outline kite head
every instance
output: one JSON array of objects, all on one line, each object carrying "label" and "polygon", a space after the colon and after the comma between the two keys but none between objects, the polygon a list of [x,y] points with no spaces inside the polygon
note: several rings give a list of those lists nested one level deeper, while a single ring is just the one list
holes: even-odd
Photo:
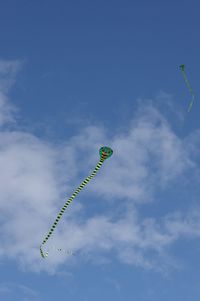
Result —
[{"label": "kite head", "polygon": [[183,70],[184,72],[185,65],[183,64],[179,66],[181,70]]},{"label": "kite head", "polygon": [[100,157],[104,159],[106,159],[110,157],[113,153],[113,150],[111,148],[104,146],[105,147],[101,147],[99,151]]}]

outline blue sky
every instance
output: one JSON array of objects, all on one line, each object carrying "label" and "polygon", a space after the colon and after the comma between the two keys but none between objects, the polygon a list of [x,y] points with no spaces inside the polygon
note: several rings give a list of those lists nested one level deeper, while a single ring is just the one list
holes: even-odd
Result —
[{"label": "blue sky", "polygon": [[[0,299],[7,301],[23,300],[36,301],[64,299],[75,301],[103,300],[138,300],[170,300],[195,301],[200,299],[200,210],[199,197],[200,171],[199,70],[199,56],[200,50],[199,31],[200,25],[199,14],[200,6],[198,1],[51,1],[23,1],[5,0],[0,5],[0,220],[1,225],[0,232]],[[85,177],[89,176],[99,159],[98,149],[105,144],[113,149],[113,156],[105,162],[96,176],[70,205],[48,243],[49,256],[45,261],[40,257],[39,247],[63,204]],[[196,96],[192,112],[187,113],[190,95],[179,69],[179,64],[185,64],[187,74]],[[62,253],[53,250],[53,246],[64,248]],[[67,255],[65,250],[71,250],[75,255]]]}]

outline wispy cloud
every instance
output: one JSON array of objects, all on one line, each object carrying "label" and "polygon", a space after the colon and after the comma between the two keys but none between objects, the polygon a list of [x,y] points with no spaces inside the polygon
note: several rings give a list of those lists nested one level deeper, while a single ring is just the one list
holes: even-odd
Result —
[{"label": "wispy cloud", "polygon": [[20,70],[22,67],[24,62],[20,60],[9,60],[11,61],[0,60],[0,91],[4,92],[4,93],[8,92],[8,91],[15,82],[17,74]]},{"label": "wispy cloud", "polygon": [[[0,133],[0,171],[0,195],[1,223],[0,234],[1,238],[0,255],[17,259],[23,268],[31,269],[35,271],[45,270],[50,273],[54,273],[61,263],[75,261],[80,259],[94,261],[97,255],[110,260],[110,253],[122,262],[150,269],[160,267],[167,257],[167,251],[173,243],[182,237],[194,238],[200,235],[200,224],[197,213],[191,210],[187,215],[180,212],[166,215],[160,219],[153,217],[142,217],[137,206],[153,200],[158,189],[165,189],[175,181],[183,179],[188,173],[198,169],[189,151],[185,147],[185,141],[177,137],[162,114],[150,104],[140,105],[137,112],[127,126],[126,132],[122,132],[110,138],[105,128],[94,126],[87,126],[81,129],[80,133],[62,144],[56,145],[26,132],[3,128]],[[53,238],[54,244],[76,252],[77,256],[65,256],[52,254],[48,259],[48,266],[41,259],[38,247],[67,196],[71,196],[72,190],[94,167],[98,159],[98,149],[103,145],[110,145],[114,151],[113,157],[105,163],[98,175],[85,189],[86,194],[111,204],[111,208],[103,214],[94,213],[93,217],[88,217],[84,210],[85,206],[77,199],[67,212],[67,222],[61,221]],[[3,99],[3,104],[0,108],[0,121],[5,124],[12,115],[8,109],[6,89],[2,89],[0,99]],[[17,66],[1,62],[0,67],[6,75],[10,69],[16,76]],[[123,202],[120,218],[112,206],[120,206]],[[11,81],[8,75],[8,85],[4,79],[2,86],[9,86]],[[191,137],[190,146],[194,142]],[[168,262],[173,259],[167,258]]]},{"label": "wispy cloud", "polygon": [[21,68],[23,64],[23,62],[18,60],[10,61],[6,61],[0,60],[0,127],[1,127],[6,124],[10,123],[14,123],[16,122],[15,118],[15,114],[19,111],[18,110],[14,105],[10,103],[8,98],[6,94],[7,94],[9,90],[15,82],[17,74]]},{"label": "wispy cloud", "polygon": [[9,295],[10,298],[18,298],[21,300],[26,301],[38,301],[40,300],[38,292],[27,286],[23,285],[19,283],[7,282],[1,282],[0,285],[0,296],[2,296],[3,300],[7,300],[6,296]]}]

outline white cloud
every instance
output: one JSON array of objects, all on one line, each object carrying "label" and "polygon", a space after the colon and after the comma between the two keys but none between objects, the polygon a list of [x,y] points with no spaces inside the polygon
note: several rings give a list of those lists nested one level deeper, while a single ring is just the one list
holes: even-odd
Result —
[{"label": "white cloud", "polygon": [[195,166],[185,150],[183,142],[173,133],[163,116],[150,105],[145,107],[141,107],[137,114],[133,120],[126,135],[122,134],[113,138],[110,143],[111,147],[115,150],[113,156],[107,164],[107,167],[104,172],[90,189],[104,195],[108,198],[120,199],[125,197],[130,199],[134,202],[149,201],[154,191],[159,187],[163,188],[176,178]]},{"label": "white cloud", "polygon": [[[166,216],[159,220],[154,217],[150,218],[142,218],[137,209],[137,204],[153,201],[157,189],[164,189],[179,177],[180,181],[188,171],[193,171],[196,167],[187,149],[184,148],[186,142],[176,136],[161,113],[151,105],[140,106],[140,107],[126,131],[110,138],[105,128],[90,126],[81,129],[80,134],[72,138],[66,143],[57,145],[38,138],[30,133],[3,128],[0,133],[0,205],[1,213],[0,222],[1,226],[0,231],[1,240],[0,255],[14,258],[20,262],[21,268],[31,269],[35,271],[45,270],[51,274],[64,262],[70,263],[80,259],[93,261],[96,256],[107,256],[115,254],[116,258],[122,262],[149,268],[160,267],[167,249],[177,240],[181,237],[198,237],[200,224],[196,215],[192,212],[186,216],[180,213]],[[76,256],[65,256],[53,254],[48,259],[48,265],[41,259],[38,247],[54,220],[58,211],[66,199],[95,166],[99,156],[98,150],[102,145],[107,145],[113,148],[114,152],[112,157],[105,162],[97,177],[87,187],[85,193],[102,201],[109,201],[113,205],[112,212],[106,212],[102,215],[87,216],[84,211],[85,206],[77,199],[67,212],[67,221],[61,220],[53,238],[53,244],[68,250],[75,250]],[[12,116],[8,108],[7,99],[4,88],[0,96],[3,101],[0,107],[0,122],[5,125]],[[17,67],[1,63],[0,68],[6,75],[10,69],[15,74]],[[123,204],[128,204],[122,207],[123,211],[120,217],[116,218],[114,208]],[[8,85],[4,79],[0,86],[8,87],[12,81],[8,79]]]}]

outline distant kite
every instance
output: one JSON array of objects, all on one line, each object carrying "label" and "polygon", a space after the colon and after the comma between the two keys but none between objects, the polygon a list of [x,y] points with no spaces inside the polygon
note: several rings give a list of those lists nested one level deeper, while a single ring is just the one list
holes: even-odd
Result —
[{"label": "distant kite", "polygon": [[189,90],[192,97],[192,98],[189,104],[188,111],[189,113],[193,105],[194,101],[195,94],[194,93],[189,81],[188,81],[185,70],[185,65],[183,64],[179,66],[181,67],[180,68],[182,72],[185,82]]},{"label": "distant kite", "polygon": [[[49,232],[43,241],[41,246],[40,247],[40,252],[42,257],[44,258],[48,256],[48,252],[44,253],[42,249],[42,245],[44,245],[50,237],[57,225],[65,210],[75,197],[84,187],[96,174],[97,172],[101,167],[104,161],[108,158],[113,154],[113,150],[111,148],[104,146],[105,147],[101,147],[99,151],[100,157],[100,159],[93,171],[80,185],[71,196],[67,201],[60,211],[54,223],[49,231]],[[62,249],[57,249],[60,250]]]}]

